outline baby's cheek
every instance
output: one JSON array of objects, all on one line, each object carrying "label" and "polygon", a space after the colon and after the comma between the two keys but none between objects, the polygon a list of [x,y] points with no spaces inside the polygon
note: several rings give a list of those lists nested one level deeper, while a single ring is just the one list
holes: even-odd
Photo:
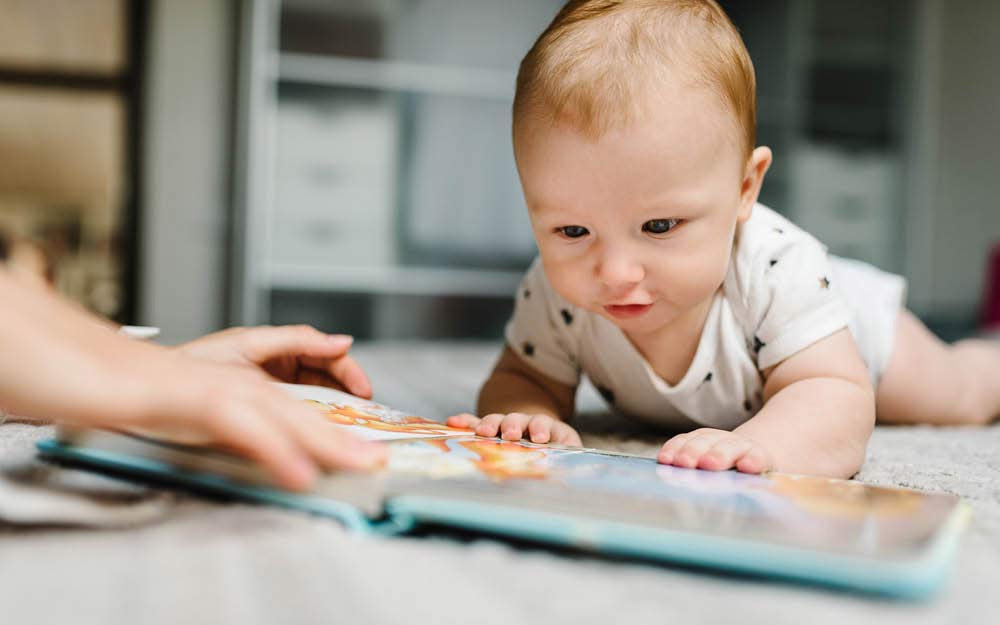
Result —
[{"label": "baby's cheek", "polygon": [[694,305],[712,295],[721,285],[728,269],[729,257],[725,250],[715,247],[710,247],[684,257],[676,262],[665,265],[661,270],[662,279],[669,287],[668,292],[672,294],[674,301],[681,304]]},{"label": "baby's cheek", "polygon": [[552,288],[563,298],[575,307],[587,309],[587,303],[591,300],[589,296],[593,282],[592,274],[590,274],[582,267],[569,264],[560,264],[550,268],[546,265],[546,275]]}]

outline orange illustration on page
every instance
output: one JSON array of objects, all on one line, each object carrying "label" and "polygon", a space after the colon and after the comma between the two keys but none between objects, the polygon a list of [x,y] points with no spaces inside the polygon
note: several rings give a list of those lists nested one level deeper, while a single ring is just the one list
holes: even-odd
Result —
[{"label": "orange illustration on page", "polygon": [[469,430],[451,427],[435,421],[410,415],[375,404],[366,405],[362,407],[308,400],[322,408],[326,417],[334,423],[346,426],[355,426],[376,431],[435,436],[463,434],[468,434]]}]

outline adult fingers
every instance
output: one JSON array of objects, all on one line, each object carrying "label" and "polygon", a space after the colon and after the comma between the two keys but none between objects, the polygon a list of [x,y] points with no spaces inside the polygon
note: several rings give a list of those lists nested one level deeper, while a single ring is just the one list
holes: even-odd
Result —
[{"label": "adult fingers", "polygon": [[289,433],[278,427],[260,412],[260,407],[247,403],[235,402],[211,409],[205,423],[216,441],[255,461],[271,474],[279,485],[294,490],[305,490],[312,484],[318,473],[315,465],[293,440]]},{"label": "adult fingers", "polygon": [[307,404],[289,399],[283,396],[275,395],[271,398],[272,407],[271,412],[287,430],[301,449],[323,468],[331,469],[338,468],[356,470],[371,470],[385,463],[386,451],[383,445],[361,440],[329,423],[318,410]]},{"label": "adult fingers", "polygon": [[296,383],[316,386],[320,386],[348,393],[350,392],[345,386],[326,372],[310,369],[300,368],[297,373],[294,379]]},{"label": "adult fingers", "polygon": [[358,363],[349,356],[342,356],[329,362],[325,369],[330,373],[333,378],[342,384],[353,394],[369,400],[372,396],[372,388],[370,380]]},{"label": "adult fingers", "polygon": [[[361,367],[351,356],[342,356],[334,359],[327,358],[307,357],[300,358],[298,362],[302,365],[298,371],[299,382],[320,385],[343,390],[366,399],[370,399],[372,395],[372,388],[370,380]],[[313,381],[304,382],[305,378]]]},{"label": "adult fingers", "polygon": [[353,337],[339,334],[329,335],[307,325],[290,325],[288,326],[269,326],[249,328],[235,336],[241,341],[241,351],[247,359],[259,364],[283,356],[326,358],[338,358],[346,354],[353,343]]},{"label": "adult fingers", "polygon": [[451,427],[475,429],[482,419],[469,413],[463,413],[461,414],[451,416],[446,419],[446,425]]},{"label": "adult fingers", "polygon": [[487,437],[494,437],[498,436],[499,427],[503,420],[505,415],[496,413],[487,415],[481,419],[480,423],[475,427],[475,433],[480,436]]}]

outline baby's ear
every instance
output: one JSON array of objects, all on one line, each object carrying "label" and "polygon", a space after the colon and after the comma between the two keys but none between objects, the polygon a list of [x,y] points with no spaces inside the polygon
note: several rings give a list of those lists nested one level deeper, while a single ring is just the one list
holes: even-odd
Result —
[{"label": "baby's ear", "polygon": [[757,200],[761,189],[764,177],[772,162],[772,153],[769,147],[762,146],[754,149],[747,162],[740,190],[740,205],[738,215],[738,222],[743,223],[750,217],[753,207]]}]

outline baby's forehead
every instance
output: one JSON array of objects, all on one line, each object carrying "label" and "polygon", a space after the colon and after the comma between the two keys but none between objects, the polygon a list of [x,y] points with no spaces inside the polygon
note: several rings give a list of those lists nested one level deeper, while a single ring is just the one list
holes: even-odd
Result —
[{"label": "baby's forehead", "polygon": [[566,143],[573,149],[616,150],[639,156],[645,151],[648,158],[679,152],[685,161],[707,153],[707,157],[714,159],[731,150],[742,151],[742,131],[736,117],[714,90],[694,81],[678,81],[651,88],[635,99],[629,110],[614,117],[598,128],[589,123],[584,113],[574,108],[552,109],[540,103],[526,110],[514,127],[514,153],[520,152],[526,142],[536,145],[544,141]]},{"label": "baby's forehead", "polygon": [[724,113],[697,98],[689,98],[676,108],[664,107],[619,128],[612,128],[597,136],[589,136],[569,119],[557,120],[536,117],[515,131],[515,154],[528,208],[540,213],[580,206],[636,207],[641,211],[655,205],[696,205],[712,187],[728,188],[739,183],[745,163],[737,129]]},{"label": "baby's forehead", "polygon": [[519,71],[514,106],[514,127],[534,117],[567,118],[586,135],[597,136],[615,128],[640,121],[662,106],[663,95],[683,89],[704,89],[715,96],[715,105],[705,115],[729,116],[747,153],[755,141],[755,81],[751,61],[735,28],[714,2],[657,0],[616,3],[581,0],[564,8],[526,56]]},{"label": "baby's forehead", "polygon": [[607,85],[589,91],[580,86],[567,93],[540,94],[514,111],[514,127],[537,121],[568,127],[595,139],[609,132],[619,131],[629,126],[662,123],[660,112],[674,110],[691,100],[698,103],[697,115],[715,119],[717,123],[729,123],[737,134],[741,133],[738,116],[717,86],[700,77],[694,67],[679,68],[655,67],[631,77],[619,77],[617,81],[625,83],[615,88]]}]

